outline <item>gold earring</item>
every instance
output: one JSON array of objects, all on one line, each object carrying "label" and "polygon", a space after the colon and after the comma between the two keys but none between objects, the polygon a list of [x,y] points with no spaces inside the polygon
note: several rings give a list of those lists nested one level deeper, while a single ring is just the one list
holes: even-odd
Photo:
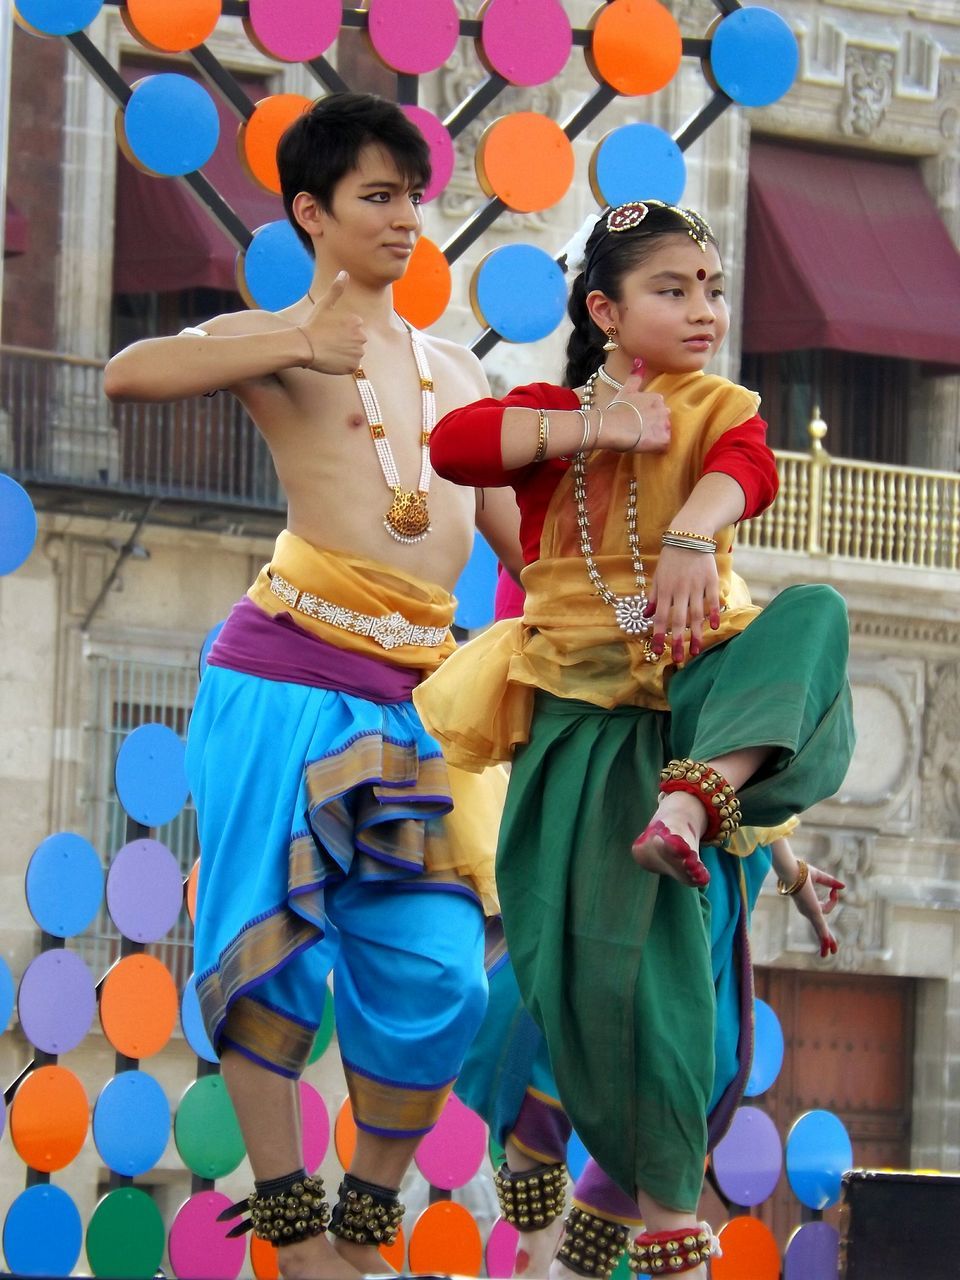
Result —
[{"label": "gold earring", "polygon": [[615,340],[617,333],[616,327],[611,325],[605,331],[607,340],[603,345],[603,350],[609,352],[618,349],[619,345]]}]

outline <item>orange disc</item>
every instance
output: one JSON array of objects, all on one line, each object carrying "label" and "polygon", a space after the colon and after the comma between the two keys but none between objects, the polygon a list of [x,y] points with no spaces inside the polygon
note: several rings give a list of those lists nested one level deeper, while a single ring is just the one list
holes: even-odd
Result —
[{"label": "orange disc", "polygon": [[176,986],[168,969],[157,958],[144,954],[134,954],[121,959],[108,973],[103,983],[100,999],[100,1018],[105,1035],[118,1052],[133,1059],[142,1059],[156,1054],[167,1044],[176,1023],[178,1004]]},{"label": "orange disc", "polygon": [[278,1250],[272,1243],[252,1234],[250,1244],[250,1257],[252,1269],[256,1280],[279,1280]]},{"label": "orange disc", "polygon": [[81,1082],[73,1072],[60,1065],[42,1066],[31,1073],[18,1087],[11,1106],[10,1125],[12,1140],[18,1154],[29,1167],[42,1172],[52,1172],[67,1166],[77,1155],[83,1146],[89,1125],[90,1105]]},{"label": "orange disc", "polygon": [[541,211],[557,203],[569,190],[576,169],[572,143],[558,124],[544,115],[532,112],[519,112],[496,120],[485,130],[476,152],[476,169],[481,186],[487,195],[497,196],[511,209],[521,212]]},{"label": "orange disc", "polygon": [[343,1169],[348,1170],[356,1149],[357,1131],[353,1116],[351,1103],[348,1096],[343,1102],[336,1117],[334,1129],[334,1143],[337,1157]]},{"label": "orange disc", "polygon": [[449,266],[440,248],[426,236],[421,236],[414,249],[403,277],[393,284],[393,300],[396,311],[415,328],[426,329],[441,317],[449,302],[452,286]]},{"label": "orange disc", "polygon": [[393,1244],[388,1246],[383,1244],[379,1248],[379,1253],[393,1270],[400,1272],[404,1271],[405,1255],[405,1240],[404,1233],[401,1227]]},{"label": "orange disc", "polygon": [[129,31],[141,44],[158,51],[172,53],[181,52],[198,47],[213,33],[221,15],[221,0],[126,0],[121,9],[121,15]]},{"label": "orange disc", "polygon": [[678,71],[682,56],[682,36],[675,18],[658,0],[614,0],[596,14],[592,21],[593,37],[587,56],[588,65],[598,81],[607,83],[622,95],[631,96],[654,93],[667,85]]},{"label": "orange disc", "polygon": [[200,858],[197,858],[192,867],[187,879],[185,887],[185,895],[187,910],[191,922],[195,924],[198,885],[200,865]]},{"label": "orange disc", "polygon": [[253,180],[270,192],[281,194],[281,188],[276,158],[277,146],[283,133],[300,115],[312,105],[311,99],[299,94],[274,94],[259,101],[250,117],[241,125],[238,134],[238,146],[241,162]]},{"label": "orange disc", "polygon": [[409,1267],[412,1272],[435,1272],[468,1276],[479,1276],[483,1252],[480,1232],[471,1214],[461,1205],[452,1201],[438,1201],[427,1208],[419,1217],[411,1233],[409,1252]]},{"label": "orange disc", "polygon": [[711,1280],[742,1280],[748,1276],[753,1280],[778,1280],[781,1273],[781,1260],[776,1241],[768,1227],[761,1220],[748,1216],[741,1216],[733,1219],[720,1229],[719,1236],[723,1257],[714,1257],[711,1262]]}]

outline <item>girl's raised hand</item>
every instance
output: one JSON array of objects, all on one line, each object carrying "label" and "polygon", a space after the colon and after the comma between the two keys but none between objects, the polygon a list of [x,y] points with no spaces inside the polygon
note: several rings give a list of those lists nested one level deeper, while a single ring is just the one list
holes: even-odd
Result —
[{"label": "girl's raised hand", "polygon": [[670,412],[661,395],[641,390],[641,375],[631,374],[615,397],[604,409],[603,447],[626,453],[665,452],[669,446],[671,438]]}]

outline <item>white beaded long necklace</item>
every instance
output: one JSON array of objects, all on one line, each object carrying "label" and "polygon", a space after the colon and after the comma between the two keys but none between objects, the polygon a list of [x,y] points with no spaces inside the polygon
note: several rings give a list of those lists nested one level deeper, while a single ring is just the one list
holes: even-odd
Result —
[{"label": "white beaded long necklace", "polygon": [[[580,550],[586,565],[587,575],[602,600],[614,609],[617,625],[629,637],[647,636],[652,629],[652,619],[645,616],[648,600],[644,567],[640,553],[640,543],[637,522],[637,482],[635,476],[630,479],[626,515],[626,524],[633,571],[637,589],[636,594],[620,595],[612,591],[602,578],[594,558],[587,503],[585,455],[579,452],[573,459],[573,489],[580,535]],[[597,377],[619,392],[623,385],[615,380],[601,366],[587,379],[581,403],[588,412],[593,406]],[[651,663],[659,661],[648,640],[644,640],[643,650],[644,660]]]}]

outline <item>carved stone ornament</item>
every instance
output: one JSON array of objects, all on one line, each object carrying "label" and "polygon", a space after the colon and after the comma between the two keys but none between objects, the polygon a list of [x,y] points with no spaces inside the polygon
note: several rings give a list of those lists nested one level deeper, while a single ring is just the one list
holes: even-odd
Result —
[{"label": "carved stone ornament", "polygon": [[852,46],[846,48],[843,97],[839,111],[839,127],[844,134],[869,137],[881,124],[893,94],[895,56],[893,52]]},{"label": "carved stone ornament", "polygon": [[960,838],[960,663],[952,662],[933,666],[930,672],[924,726],[924,745],[921,773],[925,827],[934,836],[953,839]]}]

